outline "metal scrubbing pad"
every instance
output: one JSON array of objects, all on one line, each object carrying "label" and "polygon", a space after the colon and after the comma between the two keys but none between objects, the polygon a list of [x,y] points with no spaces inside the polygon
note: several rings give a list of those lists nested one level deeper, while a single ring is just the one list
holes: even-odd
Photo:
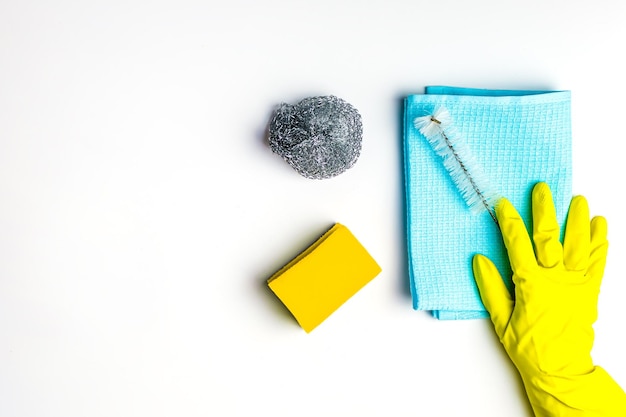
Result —
[{"label": "metal scrubbing pad", "polygon": [[272,151],[280,156],[304,177],[312,179],[325,179],[337,176],[353,166],[359,157],[362,144],[362,123],[360,114],[352,105],[335,96],[318,96],[304,99],[295,105],[283,103],[275,110],[269,126],[269,144]]}]

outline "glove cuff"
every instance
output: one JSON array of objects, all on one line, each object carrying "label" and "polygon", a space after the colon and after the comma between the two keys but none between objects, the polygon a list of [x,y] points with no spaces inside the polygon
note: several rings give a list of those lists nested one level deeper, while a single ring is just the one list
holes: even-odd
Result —
[{"label": "glove cuff", "polygon": [[536,417],[553,417],[566,416],[571,417],[582,416],[586,417],[615,416],[626,416],[626,394],[607,372],[599,366],[595,366],[592,371],[586,374],[566,377],[537,373],[530,375],[521,375],[532,407]]}]

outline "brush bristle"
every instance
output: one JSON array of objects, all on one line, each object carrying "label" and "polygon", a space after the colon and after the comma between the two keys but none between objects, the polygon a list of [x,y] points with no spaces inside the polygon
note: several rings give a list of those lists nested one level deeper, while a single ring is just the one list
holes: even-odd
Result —
[{"label": "brush bristle", "polygon": [[430,115],[414,118],[414,125],[428,141],[434,150],[443,160],[443,164],[468,207],[476,214],[485,210],[489,212],[493,219],[497,222],[493,214],[493,207],[500,197],[491,185],[489,180],[473,157],[469,148],[452,126],[452,119],[447,109],[439,107]]}]

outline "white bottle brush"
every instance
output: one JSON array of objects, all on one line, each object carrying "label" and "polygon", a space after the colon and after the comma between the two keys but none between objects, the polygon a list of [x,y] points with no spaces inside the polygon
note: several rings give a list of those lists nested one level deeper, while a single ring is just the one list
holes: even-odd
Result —
[{"label": "white bottle brush", "polygon": [[501,195],[494,191],[487,177],[473,157],[468,146],[452,127],[452,120],[447,109],[439,107],[432,114],[415,118],[414,125],[428,141],[436,153],[442,158],[444,166],[450,175],[462,197],[472,212],[476,214],[486,210],[497,226],[498,222],[494,212],[494,207]]}]

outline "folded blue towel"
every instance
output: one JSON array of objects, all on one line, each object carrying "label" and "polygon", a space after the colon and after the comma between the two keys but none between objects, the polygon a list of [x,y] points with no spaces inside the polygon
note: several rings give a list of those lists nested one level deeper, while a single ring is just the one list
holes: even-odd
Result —
[{"label": "folded blue towel", "polygon": [[511,272],[507,255],[499,230],[487,212],[477,215],[470,212],[444,167],[441,159],[412,123],[416,117],[432,114],[435,108],[442,106],[449,111],[457,137],[463,138],[474,158],[499,193],[510,200],[518,210],[528,226],[532,226],[530,198],[532,188],[538,181],[546,181],[552,190],[559,220],[563,224],[571,196],[572,169],[571,148],[570,91],[539,91],[487,90],[437,86],[426,88],[425,94],[411,95],[405,99],[404,130],[404,146],[407,224],[407,242],[410,282],[414,309],[429,310],[437,319],[467,319],[487,317],[474,280],[471,263],[474,254],[481,253],[492,259],[504,277],[511,277]]}]

